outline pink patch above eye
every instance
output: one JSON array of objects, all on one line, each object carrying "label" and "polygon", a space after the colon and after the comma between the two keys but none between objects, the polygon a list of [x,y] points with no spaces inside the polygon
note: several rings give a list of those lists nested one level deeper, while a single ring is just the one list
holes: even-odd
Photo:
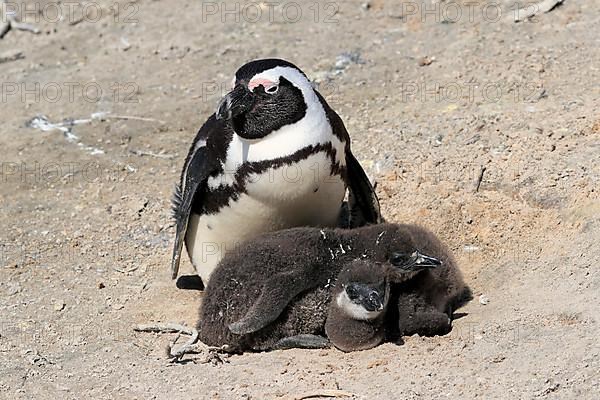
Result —
[{"label": "pink patch above eye", "polygon": [[261,85],[266,89],[274,85],[276,85],[276,82],[261,78],[255,78],[257,79],[252,79],[248,84],[248,89],[252,91],[257,87]]}]

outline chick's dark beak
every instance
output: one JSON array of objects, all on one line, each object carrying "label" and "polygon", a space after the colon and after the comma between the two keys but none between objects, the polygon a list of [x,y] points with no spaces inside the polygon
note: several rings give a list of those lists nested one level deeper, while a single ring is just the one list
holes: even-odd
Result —
[{"label": "chick's dark beak", "polygon": [[216,114],[216,118],[221,120],[231,119],[246,112],[252,108],[256,100],[255,95],[242,84],[238,84],[232,91],[222,98],[217,107]]},{"label": "chick's dark beak", "polygon": [[369,296],[364,298],[362,303],[364,307],[367,311],[382,311],[384,307],[384,299],[382,295],[378,292],[372,292]]},{"label": "chick's dark beak", "polygon": [[377,290],[367,285],[360,283],[351,283],[346,286],[346,291],[350,299],[355,303],[362,306],[368,311],[380,311],[384,309],[385,294],[384,292]]}]

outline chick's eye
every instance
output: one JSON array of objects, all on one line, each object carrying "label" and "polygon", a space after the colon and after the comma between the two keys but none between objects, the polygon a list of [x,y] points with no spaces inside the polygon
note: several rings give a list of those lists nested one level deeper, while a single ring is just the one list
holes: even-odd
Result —
[{"label": "chick's eye", "polygon": [[355,299],[358,297],[358,293],[356,289],[353,285],[347,285],[345,288],[347,294],[350,299]]},{"label": "chick's eye", "polygon": [[274,94],[278,92],[279,86],[277,85],[272,85],[274,86],[270,86],[265,89],[265,92],[269,94]]},{"label": "chick's eye", "polygon": [[390,261],[392,265],[396,265],[398,266],[404,264],[408,262],[410,258],[410,255],[405,253],[395,252],[390,256],[389,261]]}]

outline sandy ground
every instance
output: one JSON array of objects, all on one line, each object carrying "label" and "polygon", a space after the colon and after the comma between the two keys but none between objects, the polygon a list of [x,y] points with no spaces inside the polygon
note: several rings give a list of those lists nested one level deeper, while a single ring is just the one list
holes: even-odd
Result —
[{"label": "sandy ground", "polygon": [[[296,3],[282,1],[274,8],[254,2],[135,1],[64,4],[41,1],[16,4],[39,10],[23,19],[41,29],[40,35],[13,29],[0,41],[2,179],[0,197],[0,399],[262,399],[295,398],[328,390],[345,391],[360,399],[510,398],[515,399],[597,399],[600,389],[599,293],[600,185],[600,2],[566,0],[562,6],[517,24],[513,15],[534,9],[513,1],[438,3],[345,0],[340,2]],[[385,215],[393,222],[419,222],[439,234],[452,248],[475,295],[446,337],[408,337],[402,346],[386,344],[372,350],[348,354],[337,351],[280,351],[231,357],[225,365],[200,364],[192,355],[185,364],[167,364],[163,350],[172,336],[136,333],[131,329],[137,323],[174,321],[194,325],[202,293],[177,290],[167,273],[174,232],[169,210],[170,195],[193,135],[215,106],[237,67],[250,59],[271,56],[289,59],[304,69],[347,123],[355,153],[377,185]],[[45,115],[50,124],[80,119],[71,129],[43,130],[37,115]],[[182,266],[184,274],[192,271],[187,258]]]}]

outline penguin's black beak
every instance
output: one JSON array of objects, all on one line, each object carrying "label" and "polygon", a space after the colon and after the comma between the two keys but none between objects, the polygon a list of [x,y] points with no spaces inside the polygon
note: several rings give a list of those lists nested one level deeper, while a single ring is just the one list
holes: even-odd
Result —
[{"label": "penguin's black beak", "polygon": [[238,84],[232,91],[222,98],[217,107],[216,114],[216,118],[220,120],[226,120],[231,119],[246,112],[252,108],[255,103],[256,99],[255,95],[243,84]]},{"label": "penguin's black beak", "polygon": [[440,267],[443,263],[441,260],[431,256],[426,255],[416,250],[410,254],[397,252],[393,253],[390,259],[390,263],[398,268],[402,271],[411,272],[415,272],[426,269]]}]

